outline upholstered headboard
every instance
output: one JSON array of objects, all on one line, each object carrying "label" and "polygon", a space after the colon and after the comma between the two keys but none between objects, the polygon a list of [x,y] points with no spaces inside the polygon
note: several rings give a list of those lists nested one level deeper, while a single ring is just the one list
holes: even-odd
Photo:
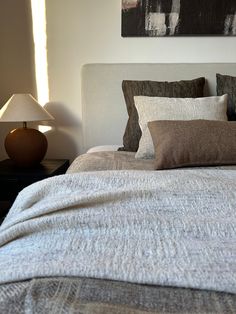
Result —
[{"label": "upholstered headboard", "polygon": [[211,64],[87,64],[82,67],[82,99],[83,117],[82,121],[83,125],[84,151],[93,146],[108,144],[122,144],[122,139],[127,120],[127,113],[121,87],[122,80],[126,79],[135,80],[146,80],[169,81],[191,79],[203,76],[207,79],[205,91],[205,95],[216,95],[216,73],[226,74],[236,76],[236,64],[209,63]]}]

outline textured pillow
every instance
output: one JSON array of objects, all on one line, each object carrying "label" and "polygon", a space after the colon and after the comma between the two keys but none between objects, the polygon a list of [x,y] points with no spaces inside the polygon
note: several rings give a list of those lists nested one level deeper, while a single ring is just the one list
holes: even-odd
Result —
[{"label": "textured pillow", "polygon": [[236,120],[236,77],[231,76],[227,75],[216,74],[217,82],[217,95],[229,94],[228,95],[228,106],[227,111],[228,119],[231,120]]},{"label": "textured pillow", "polygon": [[168,169],[180,167],[192,166],[223,165],[236,164],[236,122],[222,121],[197,120],[181,121],[153,121],[148,123],[148,127],[149,127],[155,149],[155,169]]},{"label": "textured pillow", "polygon": [[139,118],[139,122],[142,133],[137,153],[135,155],[136,158],[154,158],[154,149],[150,133],[148,129],[147,122],[155,120],[193,120],[197,119],[216,120],[227,120],[226,109],[227,111],[227,95],[217,96],[198,98],[176,98],[156,97],[134,96],[135,105],[137,109]]},{"label": "textured pillow", "polygon": [[123,147],[118,150],[132,151],[136,152],[138,148],[139,142],[141,135],[141,131],[138,122],[138,116],[137,111],[134,104],[134,96],[140,95],[147,96],[172,97],[189,97],[187,98],[203,97],[204,88],[205,82],[205,78],[201,77],[196,79],[190,80],[186,80],[169,82],[147,81],[138,81],[124,80],[122,83],[122,88],[126,104],[128,115],[128,120],[126,128],[124,133],[123,140]]}]

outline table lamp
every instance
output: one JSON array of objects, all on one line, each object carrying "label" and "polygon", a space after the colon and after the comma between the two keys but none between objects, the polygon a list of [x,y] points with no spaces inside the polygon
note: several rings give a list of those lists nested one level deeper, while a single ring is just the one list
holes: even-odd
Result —
[{"label": "table lamp", "polygon": [[13,160],[16,165],[22,167],[31,167],[40,163],[44,157],[46,153],[48,145],[46,136],[38,130],[27,127],[27,121],[36,121],[51,120],[55,119],[29,94],[14,94],[0,110],[0,122],[23,122],[23,127],[12,130],[6,137],[5,142],[5,148],[7,153],[11,160]]}]

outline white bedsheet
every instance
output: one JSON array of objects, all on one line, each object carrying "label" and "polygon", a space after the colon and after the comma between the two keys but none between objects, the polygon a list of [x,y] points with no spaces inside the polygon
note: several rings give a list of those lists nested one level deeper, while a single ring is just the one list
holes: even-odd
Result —
[{"label": "white bedsheet", "polygon": [[119,147],[123,146],[121,145],[98,145],[100,146],[96,146],[89,148],[91,149],[88,149],[87,153],[101,152],[112,151],[117,151]]}]

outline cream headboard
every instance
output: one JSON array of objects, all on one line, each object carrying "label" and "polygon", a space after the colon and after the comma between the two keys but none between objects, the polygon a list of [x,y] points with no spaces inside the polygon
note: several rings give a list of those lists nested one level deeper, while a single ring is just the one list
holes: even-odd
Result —
[{"label": "cream headboard", "polygon": [[211,64],[87,64],[82,67],[82,89],[83,127],[84,151],[93,146],[108,144],[122,144],[122,139],[127,120],[126,106],[124,100],[121,87],[122,80],[126,79],[133,80],[146,80],[169,81],[191,79],[203,76],[207,79],[207,83],[205,93],[207,95],[216,95],[216,73],[226,74],[236,76],[236,64],[209,63]]}]

